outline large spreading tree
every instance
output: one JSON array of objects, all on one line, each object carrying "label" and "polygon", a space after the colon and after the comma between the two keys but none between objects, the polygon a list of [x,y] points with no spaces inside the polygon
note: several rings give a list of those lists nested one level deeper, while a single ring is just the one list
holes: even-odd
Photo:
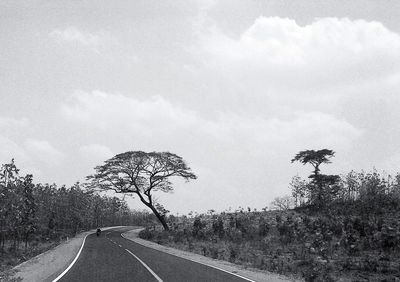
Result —
[{"label": "large spreading tree", "polygon": [[166,192],[171,192],[173,188],[169,178],[176,176],[188,180],[197,178],[181,157],[169,152],[152,152],[148,153],[140,151],[130,151],[119,154],[105,161],[103,165],[95,167],[95,174],[86,177],[90,181],[89,186],[92,189],[99,189],[103,191],[109,190],[113,190],[117,193],[124,193],[137,195],[141,202],[151,210],[163,226],[165,230],[169,229],[165,216],[164,209],[154,201],[153,192],[159,191]]}]

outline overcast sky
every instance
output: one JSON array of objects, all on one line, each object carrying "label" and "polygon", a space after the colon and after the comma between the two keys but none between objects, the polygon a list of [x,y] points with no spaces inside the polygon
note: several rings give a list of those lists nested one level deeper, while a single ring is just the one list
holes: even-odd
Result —
[{"label": "overcast sky", "polygon": [[131,150],[156,151],[169,151],[182,156],[199,178],[189,183],[177,181],[174,195],[158,195],[160,202],[175,214],[242,207],[264,208],[274,197],[290,193],[288,185],[293,174],[307,175],[312,168],[289,162],[299,150],[328,148],[337,152],[332,164],[321,168],[323,172],[344,173],[354,169],[400,171],[400,1],[333,1],[301,0],[275,1],[200,1],[193,0],[171,1],[78,1],[35,0],[28,1],[0,0],[0,163],[6,163],[13,157],[23,173],[33,173],[35,181],[70,185],[93,172],[93,167],[116,154]]}]

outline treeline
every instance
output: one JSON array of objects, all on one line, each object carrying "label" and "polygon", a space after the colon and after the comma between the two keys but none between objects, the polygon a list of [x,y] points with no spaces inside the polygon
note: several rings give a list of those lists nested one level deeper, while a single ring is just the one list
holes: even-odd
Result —
[{"label": "treeline", "polygon": [[20,176],[19,171],[13,160],[11,163],[2,165],[0,175],[0,253],[15,251],[21,247],[22,242],[26,249],[30,243],[36,245],[44,241],[52,241],[61,239],[74,235],[78,232],[104,226],[129,225],[141,225],[155,218],[147,212],[135,212],[129,209],[126,202],[116,197],[102,196],[84,190],[79,183],[68,188],[64,186],[59,187],[55,184],[33,184],[33,175]]},{"label": "treeline", "polygon": [[[294,275],[309,281],[396,281],[400,278],[400,199],[399,195],[400,177],[384,176],[375,171],[368,173],[362,172],[358,173],[350,172],[336,183],[338,190],[328,198],[327,206],[319,210],[311,200],[319,197],[306,197],[313,191],[308,190],[298,203],[298,207],[290,210],[251,211],[251,209],[242,209],[217,213],[211,212],[194,216],[169,217],[170,231],[166,232],[156,228],[147,228],[139,234],[142,238],[214,258],[287,275]],[[311,187],[302,185],[305,190]]]},{"label": "treeline", "polygon": [[292,199],[293,207],[305,210],[313,210],[314,206],[320,212],[326,211],[330,213],[341,214],[350,212],[365,217],[378,217],[385,213],[395,212],[400,210],[400,173],[394,176],[387,174],[382,174],[375,170],[371,172],[358,172],[352,171],[340,177],[332,183],[323,183],[322,189],[318,189],[314,183],[303,179],[298,176],[293,177],[290,186],[292,190]]},{"label": "treeline", "polygon": [[299,152],[292,160],[292,162],[298,161],[304,164],[309,164],[313,166],[314,170],[309,176],[309,180],[304,180],[297,176],[293,178],[290,184],[294,201],[295,207],[303,207],[307,210],[321,212],[326,212],[338,214],[345,212],[360,215],[364,217],[378,217],[385,213],[400,210],[400,173],[394,176],[388,175],[381,175],[375,170],[371,172],[356,172],[352,171],[344,176],[322,174],[319,168],[321,164],[331,163],[330,159],[336,154],[332,150],[324,149],[319,151],[309,150]]},{"label": "treeline", "polygon": [[302,277],[307,281],[400,281],[400,173],[394,176],[378,173],[375,169],[371,172],[351,172],[343,176],[322,174],[319,167],[322,163],[329,163],[335,152],[326,149],[317,151],[301,151],[293,160],[312,165],[314,169],[308,180],[295,176],[290,184],[292,195],[278,198],[273,203],[274,210],[253,211],[241,209],[234,212],[228,211],[217,214],[212,212],[194,216],[168,217],[171,227],[169,232],[148,228],[141,232],[140,236],[157,242],[208,256],[270,271]]}]

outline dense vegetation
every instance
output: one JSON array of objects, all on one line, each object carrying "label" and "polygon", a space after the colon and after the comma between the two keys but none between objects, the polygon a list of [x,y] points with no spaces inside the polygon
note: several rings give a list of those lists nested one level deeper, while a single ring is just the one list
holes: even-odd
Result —
[{"label": "dense vegetation", "polygon": [[[282,210],[272,210],[254,211],[241,209],[214,214],[212,210],[207,214],[191,216],[169,217],[171,227],[169,232],[156,228],[146,228],[140,236],[157,242],[204,255],[265,270],[302,277],[309,281],[399,281],[400,277],[400,173],[395,176],[382,175],[376,171],[357,173],[353,171],[340,177],[320,174],[318,165],[308,181],[295,176],[291,184],[292,192],[291,202],[295,208],[287,210],[286,202],[278,201],[283,205],[276,205]],[[312,154],[316,151],[304,151]]]},{"label": "dense vegetation", "polygon": [[69,187],[33,183],[32,175],[20,176],[14,162],[2,166],[0,177],[0,234],[1,270],[5,268],[5,264],[13,265],[52,246],[60,240],[81,231],[107,225],[146,225],[154,223],[139,234],[142,238],[211,257],[261,269],[304,278],[308,281],[400,281],[400,174],[393,176],[379,173],[375,170],[371,172],[351,172],[343,176],[321,174],[320,165],[330,163],[334,151],[324,149],[319,151],[308,150],[300,152],[293,160],[312,165],[314,169],[308,180],[295,175],[290,184],[292,195],[274,199],[272,211],[266,208],[261,211],[240,208],[219,213],[211,210],[206,214],[190,214],[186,216],[168,216],[165,208],[163,215],[167,220],[168,228],[156,224],[157,220],[153,214],[130,211],[125,202],[117,198],[102,196],[81,188],[79,184]]},{"label": "dense vegetation", "polygon": [[1,166],[0,179],[0,272],[53,246],[61,240],[73,236],[78,232],[104,226],[127,225],[143,225],[149,221],[154,220],[154,216],[144,212],[134,212],[129,209],[125,201],[115,197],[101,196],[92,192],[85,191],[78,183],[69,188],[63,186],[58,188],[56,184],[34,184],[32,175],[20,176],[17,168],[13,162]]}]

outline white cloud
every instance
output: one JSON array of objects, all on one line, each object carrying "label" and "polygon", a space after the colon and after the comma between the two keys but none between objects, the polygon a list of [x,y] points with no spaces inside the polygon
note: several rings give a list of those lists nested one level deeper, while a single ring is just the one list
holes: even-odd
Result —
[{"label": "white cloud", "polygon": [[[173,104],[159,96],[144,100],[140,100],[118,94],[110,94],[103,92],[95,91],[91,93],[83,92],[76,92],[72,97],[72,103],[64,104],[62,112],[68,118],[104,131],[108,136],[131,135],[143,140],[150,136],[158,141],[182,143],[194,136],[198,138],[197,142],[201,143],[205,140],[213,142],[215,146],[221,145],[223,149],[228,143],[234,147],[226,147],[225,150],[235,150],[246,145],[243,149],[259,151],[258,146],[266,145],[275,149],[283,148],[282,143],[289,142],[287,146],[297,144],[296,146],[332,146],[344,148],[349,148],[353,140],[359,138],[363,132],[346,121],[329,114],[318,112],[296,112],[285,118],[262,118],[222,112],[214,119],[205,118],[194,112]],[[92,151],[110,153],[109,148],[99,145],[81,148],[84,152]]]},{"label": "white cloud", "polygon": [[400,57],[397,51],[400,47],[400,36],[389,30],[379,22],[368,22],[364,20],[352,20],[345,18],[325,18],[317,19],[309,25],[301,26],[291,19],[275,17],[260,17],[238,38],[229,37],[215,27],[207,33],[203,33],[201,40],[202,46],[206,52],[205,63],[210,66],[225,71],[226,75],[240,77],[255,76],[254,80],[262,79],[266,85],[270,84],[276,87],[302,87],[310,89],[316,85],[327,86],[336,86],[344,83],[351,84],[360,81],[383,78],[400,72]]},{"label": "white cloud", "polygon": [[192,125],[197,116],[192,112],[178,107],[174,107],[161,96],[155,96],[148,100],[140,100],[134,99],[118,94],[110,94],[98,91],[94,91],[90,93],[78,91],[72,95],[72,101],[73,105],[63,105],[62,110],[65,115],[72,119],[89,123],[96,127],[104,129],[127,130],[137,130],[142,134],[150,134],[155,128],[160,129],[183,124]]},{"label": "white cloud", "polygon": [[235,115],[222,115],[214,128],[214,135],[218,135],[218,132],[226,132],[225,139],[231,139],[240,142],[236,147],[240,147],[240,143],[248,145],[246,149],[247,152],[255,151],[256,154],[260,153],[259,148],[263,145],[275,151],[284,150],[297,150],[294,148],[315,147],[333,147],[347,149],[351,146],[353,141],[362,135],[362,131],[356,128],[343,119],[339,119],[331,115],[318,112],[304,113],[306,112],[297,112],[287,119],[273,118],[269,119],[259,118],[248,118]]},{"label": "white cloud", "polygon": [[100,40],[100,36],[87,32],[80,31],[80,30],[75,27],[70,26],[62,30],[56,29],[58,30],[54,30],[49,34],[52,36],[57,40],[63,41],[78,42],[84,45],[95,45],[99,44]]},{"label": "white cloud", "polygon": [[70,26],[63,29],[56,29],[50,32],[50,36],[57,42],[61,44],[69,43],[73,44],[74,43],[82,45],[87,47],[91,49],[97,53],[99,53],[102,48],[108,44],[113,43],[118,43],[111,35],[104,31],[91,32],[82,30],[77,28],[78,27]]},{"label": "white cloud", "polygon": [[[80,126],[101,132],[99,136],[106,138],[109,145],[116,149],[117,153],[127,150],[161,151],[168,150],[183,156],[199,176],[193,185],[205,193],[198,200],[198,210],[207,202],[207,195],[211,193],[217,195],[224,194],[225,200],[233,205],[238,201],[236,195],[243,194],[243,186],[254,190],[247,200],[249,205],[253,204],[260,208],[271,200],[271,195],[278,195],[290,177],[278,172],[288,170],[290,159],[297,151],[308,148],[328,147],[343,152],[350,150],[356,140],[362,136],[363,132],[344,120],[325,113],[315,112],[297,112],[285,118],[262,118],[229,113],[220,113],[215,119],[205,118],[196,112],[184,109],[159,96],[141,100],[126,96],[95,91],[91,93],[79,92],[72,95],[70,103],[63,105],[62,112],[67,119],[76,122],[76,126]],[[100,144],[81,148],[81,152],[96,157],[95,155],[105,153],[102,159],[112,152]],[[193,197],[187,193],[176,194],[171,199],[165,198],[173,208],[178,208],[177,203],[191,200],[183,197]],[[266,177],[267,173],[274,174]],[[230,190],[228,196],[226,189]]]},{"label": "white cloud", "polygon": [[42,178],[43,174],[40,168],[38,165],[26,149],[12,140],[8,138],[0,136],[0,165],[9,163],[13,158],[18,169],[20,169],[19,174],[22,176],[26,174],[34,174],[35,180]]},{"label": "white cloud", "polygon": [[[364,125],[370,119],[384,116],[393,122],[393,115],[378,113],[374,102],[367,114],[365,108],[368,101],[383,100],[390,105],[395,105],[397,100],[392,97],[399,90],[400,58],[396,51],[400,49],[400,36],[392,32],[380,23],[357,20],[330,18],[317,19],[307,25],[302,26],[290,19],[260,17],[238,37],[228,36],[207,18],[207,5],[203,10],[199,43],[192,50],[196,59],[182,63],[184,75],[193,80],[185,98],[177,96],[156,96],[143,98],[145,93],[141,93],[140,98],[97,91],[90,92],[76,91],[62,107],[62,112],[68,121],[75,121],[76,127],[90,128],[91,139],[84,141],[96,144],[106,144],[116,153],[128,150],[162,151],[168,150],[183,156],[200,178],[189,186],[189,193],[177,193],[170,198],[165,198],[172,210],[177,210],[182,202],[193,202],[189,197],[196,197],[197,201],[193,209],[201,210],[206,205],[215,206],[215,202],[209,201],[207,194],[222,199],[229,205],[247,205],[259,208],[268,204],[274,196],[284,193],[291,176],[308,168],[290,164],[290,159],[300,150],[309,149],[330,148],[338,153],[333,165],[326,168],[334,173],[346,172],[349,168],[358,168],[357,164],[363,160],[361,156],[369,156],[368,147],[376,148],[373,143],[380,134],[371,135],[371,128]],[[93,159],[109,150],[94,144],[92,149],[82,147],[79,151],[89,159]],[[396,137],[386,139],[394,143],[400,140]],[[375,122],[381,127],[385,127],[385,122]]]},{"label": "white cloud", "polygon": [[21,127],[25,127],[29,125],[29,123],[28,119],[24,118],[19,119],[8,117],[0,117],[0,128],[5,128],[3,127],[12,128]]},{"label": "white cloud", "polygon": [[48,141],[42,140],[31,139],[27,139],[24,143],[27,152],[28,152],[32,159],[41,161],[42,162],[48,165],[59,165],[62,160],[64,159],[65,155],[60,151],[53,147]]},{"label": "white cloud", "polygon": [[83,158],[88,161],[97,163],[99,161],[103,161],[113,156],[114,154],[107,146],[99,144],[92,144],[88,145],[80,146],[79,151],[80,153]]},{"label": "white cloud", "polygon": [[28,119],[24,118],[19,119],[11,117],[0,117],[0,164],[10,163],[11,159],[15,159],[18,168],[20,164],[28,165],[30,161],[30,157],[23,146],[14,140],[17,140],[9,135],[14,135],[19,136],[20,132],[26,131],[26,127],[30,124],[29,123]]},{"label": "white cloud", "polygon": [[2,164],[10,162],[13,157],[16,161],[26,162],[29,158],[23,147],[22,147],[13,141],[8,138],[0,136],[0,164]]}]

